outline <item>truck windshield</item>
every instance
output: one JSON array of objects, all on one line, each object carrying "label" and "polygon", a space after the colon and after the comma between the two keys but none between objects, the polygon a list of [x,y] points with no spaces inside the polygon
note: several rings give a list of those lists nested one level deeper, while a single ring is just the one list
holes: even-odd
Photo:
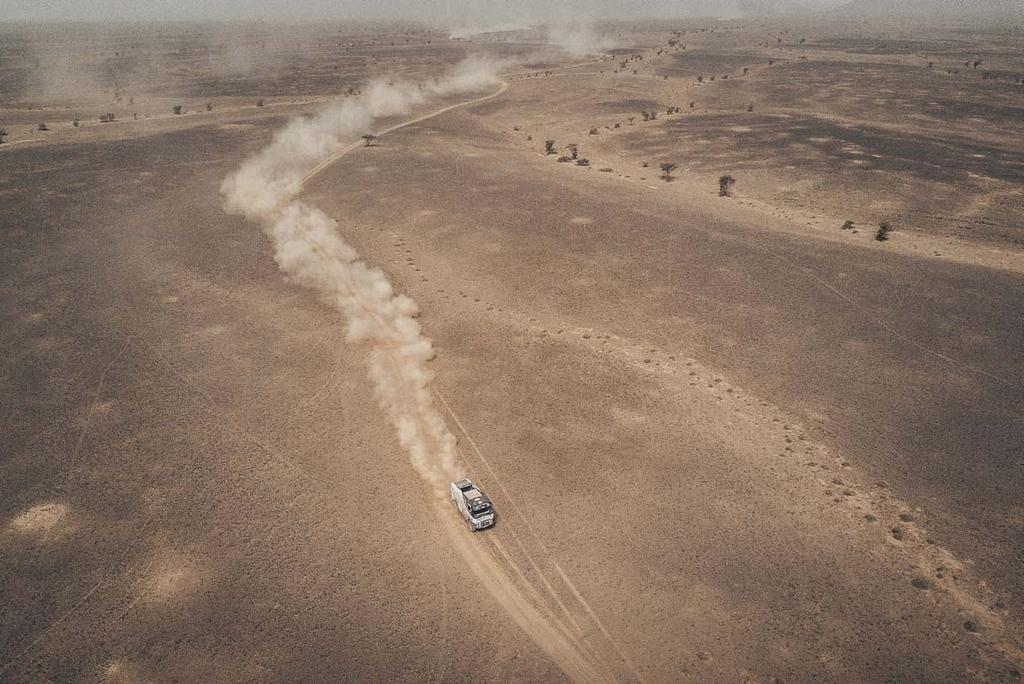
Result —
[{"label": "truck windshield", "polygon": [[490,514],[492,510],[491,506],[485,504],[485,506],[471,510],[471,515],[474,517],[481,517]]}]

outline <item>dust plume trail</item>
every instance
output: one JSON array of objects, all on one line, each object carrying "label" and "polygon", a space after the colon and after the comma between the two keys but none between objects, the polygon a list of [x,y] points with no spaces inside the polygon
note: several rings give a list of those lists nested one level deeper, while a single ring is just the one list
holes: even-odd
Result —
[{"label": "dust plume trail", "polygon": [[419,474],[442,496],[447,482],[460,474],[455,438],[433,403],[429,387],[433,376],[426,363],[435,355],[417,320],[418,307],[411,298],[395,293],[383,270],[367,265],[337,231],[337,222],[318,208],[296,200],[304,176],[356,134],[364,134],[377,118],[402,114],[434,97],[478,90],[498,83],[500,62],[471,56],[451,69],[443,78],[420,84],[381,79],[369,83],[361,95],[334,103],[314,116],[293,119],[273,137],[271,144],[244,161],[238,169],[224,180],[221,187],[225,210],[259,223],[274,243],[276,263],[291,281],[316,291],[324,302],[340,310],[346,316],[348,341],[367,345],[369,373],[378,400],[397,431],[398,439]]},{"label": "dust plume trail", "polygon": [[610,37],[599,35],[591,24],[583,22],[574,22],[570,23],[556,23],[547,25],[546,30],[548,44],[556,46],[572,57],[583,57],[602,53],[615,46],[615,42]]}]

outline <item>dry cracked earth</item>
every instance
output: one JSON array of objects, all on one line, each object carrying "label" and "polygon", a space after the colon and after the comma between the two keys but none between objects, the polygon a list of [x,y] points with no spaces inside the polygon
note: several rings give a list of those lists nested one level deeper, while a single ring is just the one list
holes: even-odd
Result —
[{"label": "dry cracked earth", "polygon": [[[617,45],[592,58],[557,55],[516,34],[456,40],[420,29],[323,27],[226,36],[194,26],[134,27],[74,40],[57,29],[4,33],[0,122],[9,134],[0,148],[0,344],[0,679],[7,681],[808,681],[1020,681],[1024,667],[1024,446],[1024,224],[1024,48],[1000,31],[694,21],[602,28]],[[401,127],[337,159],[306,182],[300,197],[327,212],[364,259],[420,305],[420,324],[435,346],[433,394],[469,471],[495,502],[498,526],[473,535],[415,472],[371,389],[365,348],[347,342],[342,316],[282,276],[260,227],[223,211],[219,183],[287,121],[386,72],[422,79],[474,52],[520,57],[496,96]],[[68,49],[91,69],[70,79],[58,66]],[[457,97],[378,124],[380,129],[429,114]],[[717,195],[721,174],[737,179],[729,198]],[[886,242],[874,239],[880,220],[895,225]]]}]

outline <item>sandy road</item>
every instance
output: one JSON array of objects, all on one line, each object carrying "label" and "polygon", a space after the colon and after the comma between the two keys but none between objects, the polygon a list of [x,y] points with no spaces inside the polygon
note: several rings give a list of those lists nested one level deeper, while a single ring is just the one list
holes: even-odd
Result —
[{"label": "sandy road", "polygon": [[[435,389],[434,394],[471,445],[475,458],[488,472],[501,491],[498,501],[506,511],[500,527],[483,535],[469,535],[445,506],[439,505],[436,510],[452,546],[493,597],[534,642],[548,654],[568,676],[578,681],[642,680],[640,673],[565,572],[551,556],[525,515],[444,397]],[[464,108],[498,97],[510,87],[508,81],[502,81],[499,87],[489,94],[443,107],[378,131],[379,136]],[[305,184],[342,157],[363,146],[361,140],[346,145],[311,169],[301,180]],[[500,540],[507,537],[508,548]]]}]

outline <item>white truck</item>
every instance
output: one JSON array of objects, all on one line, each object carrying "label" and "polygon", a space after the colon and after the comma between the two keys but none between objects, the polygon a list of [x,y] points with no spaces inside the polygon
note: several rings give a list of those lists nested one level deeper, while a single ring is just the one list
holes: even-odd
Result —
[{"label": "white truck", "polygon": [[491,502],[475,484],[469,478],[450,483],[451,500],[466,521],[472,531],[482,530],[493,526],[495,522],[495,513]]}]

